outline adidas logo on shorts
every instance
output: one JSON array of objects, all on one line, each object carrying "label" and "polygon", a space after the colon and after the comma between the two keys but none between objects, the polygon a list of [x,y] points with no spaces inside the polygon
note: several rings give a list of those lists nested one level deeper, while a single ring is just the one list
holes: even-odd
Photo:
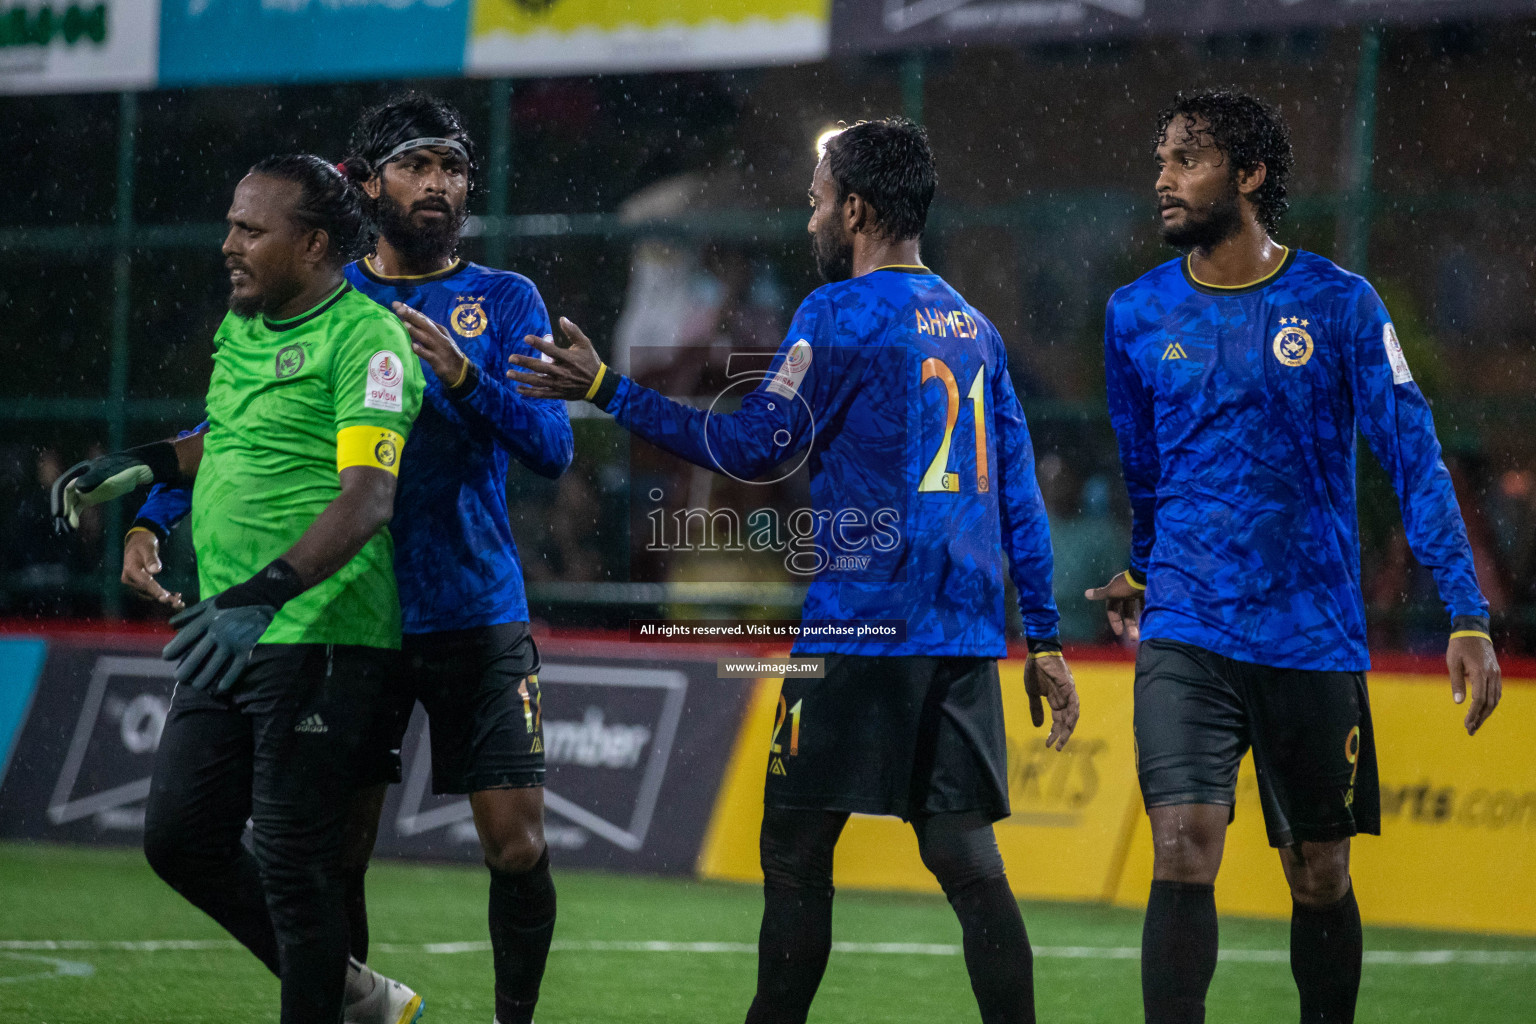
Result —
[{"label": "adidas logo on shorts", "polygon": [[328,728],[324,723],[320,716],[316,713],[303,720],[295,726],[294,731],[298,733],[324,733],[328,732]]}]

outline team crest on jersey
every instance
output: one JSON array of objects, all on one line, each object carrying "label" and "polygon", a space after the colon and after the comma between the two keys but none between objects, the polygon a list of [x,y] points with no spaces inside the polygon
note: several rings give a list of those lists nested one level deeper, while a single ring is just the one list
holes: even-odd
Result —
[{"label": "team crest on jersey", "polygon": [[280,349],[275,358],[275,378],[281,380],[289,378],[297,374],[304,364],[305,356],[302,346],[298,345],[291,345]]},{"label": "team crest on jersey", "polygon": [[460,297],[468,299],[455,307],[450,316],[450,322],[455,332],[464,337],[476,337],[483,333],[488,326],[488,319],[481,305],[485,299],[481,297]]},{"label": "team crest on jersey", "polygon": [[379,465],[386,468],[394,467],[398,457],[397,446],[391,438],[386,437],[377,442],[374,448],[374,456]]},{"label": "team crest on jersey", "polygon": [[1276,357],[1282,364],[1292,367],[1298,367],[1306,364],[1312,356],[1314,348],[1313,339],[1306,329],[1309,321],[1295,317],[1281,317],[1281,329],[1275,336],[1273,342],[1273,350]]}]

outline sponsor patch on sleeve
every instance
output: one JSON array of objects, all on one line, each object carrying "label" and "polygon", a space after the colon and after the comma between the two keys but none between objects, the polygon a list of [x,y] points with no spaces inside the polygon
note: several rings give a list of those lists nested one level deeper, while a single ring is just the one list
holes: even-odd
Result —
[{"label": "sponsor patch on sleeve", "polygon": [[808,340],[801,338],[789,350],[780,366],[767,385],[766,390],[787,398],[795,397],[811,364],[812,358],[812,350]]},{"label": "sponsor patch on sleeve", "polygon": [[1383,326],[1383,343],[1392,372],[1394,385],[1410,382],[1413,378],[1404,353],[1398,339],[1393,324],[1388,323]]},{"label": "sponsor patch on sleeve", "polygon": [[396,353],[381,349],[370,358],[365,384],[364,407],[377,410],[397,413],[403,411],[404,372],[400,358]]}]

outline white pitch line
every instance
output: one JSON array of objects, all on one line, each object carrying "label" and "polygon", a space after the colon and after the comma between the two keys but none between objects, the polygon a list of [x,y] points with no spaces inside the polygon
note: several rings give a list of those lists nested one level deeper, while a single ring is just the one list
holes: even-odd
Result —
[{"label": "white pitch line", "polygon": [[[1365,964],[1389,966],[1440,966],[1447,965],[1536,966],[1536,950],[1443,949],[1439,950],[1369,950],[1364,953]],[[0,951],[104,951],[149,952],[219,950],[236,950],[243,947],[230,939],[117,941],[105,940],[0,940]],[[683,942],[659,940],[554,940],[551,949],[556,952],[682,953],[699,954],[756,954],[757,944],[748,942]],[[862,955],[960,956],[963,950],[958,944],[834,942],[833,952]],[[1139,960],[1140,947],[1037,946],[1032,949],[1036,957],[1054,959]],[[371,948],[384,953],[444,955],[490,952],[489,940],[466,941],[417,944],[374,942]],[[1289,963],[1288,949],[1221,949],[1218,959],[1229,962],[1262,963]]]},{"label": "white pitch line", "polygon": [[0,976],[0,984],[8,984],[62,977],[87,977],[94,974],[94,967],[90,964],[17,952],[0,953],[9,960],[44,964],[52,969],[46,971],[27,974]]}]

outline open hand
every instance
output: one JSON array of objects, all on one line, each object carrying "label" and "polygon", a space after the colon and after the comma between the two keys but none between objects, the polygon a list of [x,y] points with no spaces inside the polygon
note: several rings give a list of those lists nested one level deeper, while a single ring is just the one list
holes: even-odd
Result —
[{"label": "open hand", "polygon": [[518,391],[524,397],[562,399],[574,401],[586,398],[603,364],[591,342],[578,326],[568,319],[561,316],[557,326],[569,344],[562,347],[553,340],[532,335],[525,336],[524,342],[544,355],[544,359],[518,354],[509,355],[508,360],[514,368],[507,371],[506,376],[520,385]]},{"label": "open hand", "polygon": [[467,358],[446,329],[420,312],[400,302],[394,302],[391,307],[408,331],[413,352],[425,362],[445,385],[454,386],[463,380],[466,368]]}]

